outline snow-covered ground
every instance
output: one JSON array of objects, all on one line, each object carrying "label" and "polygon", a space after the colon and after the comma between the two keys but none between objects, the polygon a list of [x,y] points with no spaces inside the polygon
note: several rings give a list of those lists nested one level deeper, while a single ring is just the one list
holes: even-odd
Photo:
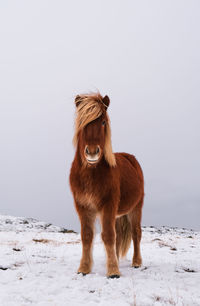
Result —
[{"label": "snow-covered ground", "polygon": [[6,216],[0,216],[0,306],[47,305],[51,306],[78,305],[137,305],[141,306],[156,305],[200,305],[200,233],[189,230],[163,227],[159,228],[151,227],[143,228],[142,248],[143,266],[138,269],[131,268],[132,247],[128,252],[127,258],[120,261],[121,279],[108,279],[104,276],[106,272],[104,247],[98,234],[94,243],[94,264],[92,273],[84,277],[76,273],[81,255],[81,246],[80,235],[52,225],[32,219],[18,218]]}]

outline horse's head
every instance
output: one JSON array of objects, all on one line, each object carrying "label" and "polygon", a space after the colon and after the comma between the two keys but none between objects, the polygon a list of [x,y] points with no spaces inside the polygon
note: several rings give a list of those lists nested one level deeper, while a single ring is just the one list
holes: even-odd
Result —
[{"label": "horse's head", "polygon": [[107,114],[107,109],[109,105],[110,101],[108,96],[103,97],[99,94],[91,94],[89,95],[83,95],[77,96],[75,100],[76,108],[76,129],[74,138],[74,142],[76,146],[78,146],[82,161],[86,166],[94,166],[98,164],[104,156],[106,160],[110,166],[115,166],[115,158],[113,152],[112,154],[111,140],[110,125],[109,118]]},{"label": "horse's head", "polygon": [[105,114],[104,114],[95,120],[87,124],[80,132],[80,149],[84,157],[89,164],[94,164],[98,163],[101,159],[103,155],[104,150],[105,142],[106,124],[108,124],[108,122]]}]

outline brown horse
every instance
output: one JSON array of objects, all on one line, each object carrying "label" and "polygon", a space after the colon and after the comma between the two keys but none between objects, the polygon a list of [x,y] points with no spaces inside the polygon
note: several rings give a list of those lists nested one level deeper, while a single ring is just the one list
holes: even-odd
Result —
[{"label": "brown horse", "polygon": [[108,96],[103,97],[99,94],[78,95],[75,100],[76,108],[76,114],[74,144],[76,148],[75,157],[71,167],[70,180],[71,189],[74,197],[75,206],[81,223],[82,257],[78,271],[84,275],[91,272],[92,262],[92,244],[94,233],[94,223],[97,216],[100,217],[102,228],[102,239],[104,243],[107,255],[107,277],[116,278],[120,277],[118,265],[119,256],[124,256],[128,250],[132,237],[134,246],[134,254],[132,262],[132,266],[139,267],[142,262],[140,251],[141,229],[141,220],[144,192],[144,183],[142,169],[134,156],[126,153],[112,153],[110,123],[107,111],[110,101]]}]

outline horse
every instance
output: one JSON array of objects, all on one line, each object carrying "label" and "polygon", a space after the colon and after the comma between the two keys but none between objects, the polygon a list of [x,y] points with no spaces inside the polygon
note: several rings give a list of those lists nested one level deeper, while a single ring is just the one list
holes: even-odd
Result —
[{"label": "horse", "polygon": [[132,261],[132,266],[136,268],[141,266],[142,260],[140,249],[141,233],[141,222],[144,193],[144,181],[142,169],[134,156],[127,153],[112,153],[110,120],[107,111],[110,101],[107,95],[103,97],[100,93],[91,93],[86,94],[77,95],[75,99],[76,110],[75,125],[75,131],[73,140],[76,151],[74,159],[71,166],[69,181],[74,200],[76,210],[80,219],[81,227],[82,256],[77,273],[85,275],[91,272],[93,260],[92,259],[92,244],[94,236],[94,224],[97,217],[100,217],[101,227],[101,235],[105,248],[107,256],[107,278],[120,278],[119,263],[119,258],[125,256],[133,239],[134,253]]}]

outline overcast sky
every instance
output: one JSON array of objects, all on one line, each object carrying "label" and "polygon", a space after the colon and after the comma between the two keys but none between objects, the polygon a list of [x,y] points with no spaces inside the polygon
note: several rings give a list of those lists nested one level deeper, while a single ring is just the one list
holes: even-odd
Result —
[{"label": "overcast sky", "polygon": [[75,95],[98,89],[103,95],[108,94],[111,101],[109,112],[111,121],[113,150],[134,153],[143,168],[145,180],[145,201],[143,215],[143,225],[166,225],[200,229],[200,60],[200,2],[191,0],[141,1],[94,0],[66,1],[35,0],[31,1],[11,1],[1,0],[0,6],[0,214],[33,217],[79,231],[79,221],[73,206],[73,201],[68,182],[69,171],[74,155],[74,149],[72,145]]}]

